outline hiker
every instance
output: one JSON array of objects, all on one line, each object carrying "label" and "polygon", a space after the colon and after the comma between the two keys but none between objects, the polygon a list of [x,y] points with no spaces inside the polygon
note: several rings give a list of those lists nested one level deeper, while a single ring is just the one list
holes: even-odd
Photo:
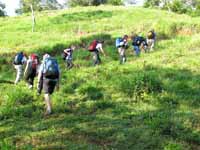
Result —
[{"label": "hiker", "polygon": [[16,84],[22,79],[23,73],[23,65],[26,63],[27,59],[23,52],[18,52],[20,53],[17,53],[15,57],[13,62],[14,68],[15,68],[17,73],[16,74],[16,79],[14,83]]},{"label": "hiker", "polygon": [[100,51],[104,56],[106,56],[104,51],[102,47],[103,47],[103,45],[104,41],[101,41],[95,40],[90,44],[89,49],[89,51],[93,53],[93,57],[94,63],[95,66],[100,64],[101,63],[100,54],[99,56]]},{"label": "hiker", "polygon": [[63,61],[64,60],[65,60],[67,69],[70,69],[74,66],[72,60],[73,62],[73,51],[74,51],[76,47],[72,45],[71,47],[70,45],[70,48],[65,49],[62,54]]},{"label": "hiker", "polygon": [[27,59],[26,67],[24,73],[25,80],[28,84],[29,89],[32,89],[33,87],[34,82],[34,78],[36,77],[38,65],[39,65],[39,59],[37,55],[35,54],[31,54],[29,57],[28,61]]},{"label": "hiker", "polygon": [[133,34],[132,39],[133,43],[132,41],[133,48],[135,52],[136,56],[140,56],[141,48],[145,50],[146,53],[147,44],[146,39],[143,37],[136,34]]},{"label": "hiker", "polygon": [[153,29],[149,31],[147,35],[147,42],[149,51],[153,51],[155,45],[156,39],[156,34],[154,30],[155,29]]},{"label": "hiker", "polygon": [[124,37],[122,38],[117,38],[116,41],[116,47],[118,50],[118,52],[120,56],[120,64],[122,64],[126,62],[126,58],[125,51],[128,47],[128,35],[124,35]]},{"label": "hiker", "polygon": [[52,57],[48,54],[46,54],[43,56],[43,60],[41,65],[40,68],[38,76],[38,94],[40,94],[43,88],[44,94],[44,98],[46,106],[46,110],[45,115],[48,115],[52,113],[52,106],[51,102],[50,95],[53,94],[55,88],[57,85],[57,89],[59,89],[59,85],[60,73],[59,67],[56,59]]}]

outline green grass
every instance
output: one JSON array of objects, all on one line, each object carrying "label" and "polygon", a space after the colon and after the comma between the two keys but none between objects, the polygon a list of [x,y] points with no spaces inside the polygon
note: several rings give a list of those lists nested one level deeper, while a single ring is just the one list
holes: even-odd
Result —
[{"label": "green grass", "polygon": [[[15,149],[87,149],[102,149],[165,150],[196,150],[200,149],[200,115],[199,111],[200,103],[199,99],[200,79],[199,65],[200,61],[200,53],[199,48],[200,36],[199,18],[194,18],[184,15],[178,15],[164,11],[139,8],[130,8],[106,6],[97,7],[77,8],[68,10],[36,13],[37,21],[36,32],[31,33],[31,18],[28,14],[23,16],[11,18],[4,18],[0,19],[0,30],[1,34],[0,41],[1,48],[0,55],[0,96],[0,149],[6,150]],[[62,77],[60,91],[56,92],[52,97],[53,103],[54,114],[46,118],[43,117],[44,107],[43,96],[36,96],[36,90],[30,91],[26,88],[26,84],[23,82],[16,86],[9,83],[15,79],[15,72],[11,64],[15,51],[23,50],[28,54],[33,51],[41,54],[48,52],[57,57],[61,65]],[[148,54],[143,54],[138,58],[133,55],[132,47],[127,51],[128,61],[125,65],[119,65],[117,51],[115,50],[114,43],[115,38],[125,33],[130,34],[132,31],[145,33],[152,28],[156,29],[158,36],[158,40],[156,50]],[[103,63],[100,67],[92,67],[92,63],[86,48],[93,38],[101,38],[106,40],[105,49],[108,56],[102,57]],[[65,47],[73,43],[79,47],[74,54],[74,63],[78,66],[69,71],[64,69],[64,64],[61,59],[60,54]]]}]

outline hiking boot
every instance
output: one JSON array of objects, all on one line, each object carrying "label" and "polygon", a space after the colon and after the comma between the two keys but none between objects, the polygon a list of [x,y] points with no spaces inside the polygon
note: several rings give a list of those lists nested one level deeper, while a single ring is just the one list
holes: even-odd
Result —
[{"label": "hiking boot", "polygon": [[52,111],[45,110],[47,111],[44,113],[44,116],[48,116],[52,114]]},{"label": "hiking boot", "polygon": [[33,89],[33,85],[29,85],[28,87],[31,91]]}]

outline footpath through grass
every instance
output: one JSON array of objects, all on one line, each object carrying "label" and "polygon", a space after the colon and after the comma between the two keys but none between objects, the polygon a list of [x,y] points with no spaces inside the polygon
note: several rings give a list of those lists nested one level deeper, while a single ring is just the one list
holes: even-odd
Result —
[{"label": "footpath through grass", "polygon": [[[200,149],[200,103],[199,99],[200,95],[199,91],[200,87],[200,57],[199,44],[200,40],[198,19],[194,19],[184,15],[169,14],[163,11],[145,9],[141,8],[127,8],[119,7],[104,6],[100,7],[77,8],[72,10],[38,13],[37,33],[30,32],[31,28],[30,19],[29,15],[20,17],[0,19],[0,31],[3,35],[0,40],[1,49],[0,72],[0,149],[45,149],[87,149],[95,150],[102,149],[165,150],[196,150]],[[61,89],[52,96],[53,104],[54,114],[46,118],[43,117],[44,106],[43,97],[36,96],[36,90],[32,91],[28,90],[24,82],[16,86],[9,84],[14,78],[14,71],[11,66],[11,58],[16,50],[16,48],[22,49],[28,53],[34,51],[39,53],[50,52],[58,58],[61,65],[62,73]],[[134,31],[144,33],[154,27],[158,34],[158,43],[155,51],[147,54],[143,54],[138,58],[134,57],[131,46],[127,53],[128,57],[128,62],[124,65],[119,65],[117,52],[114,46],[114,40],[117,36]],[[106,41],[106,45],[105,49],[108,55],[107,57],[102,57],[103,61],[102,65],[98,67],[92,67],[91,62],[88,58],[89,52],[83,50],[94,37],[104,38]],[[79,65],[70,71],[64,70],[64,65],[60,57],[60,51],[70,43],[74,43],[81,48],[75,52],[75,59],[74,63]]]}]

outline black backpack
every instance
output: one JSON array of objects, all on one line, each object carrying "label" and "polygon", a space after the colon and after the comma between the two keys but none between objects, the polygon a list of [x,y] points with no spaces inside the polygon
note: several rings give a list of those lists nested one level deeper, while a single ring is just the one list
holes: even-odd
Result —
[{"label": "black backpack", "polygon": [[139,36],[138,36],[134,38],[133,41],[132,45],[135,46],[140,46],[144,41],[145,43],[145,39],[143,37]]}]

